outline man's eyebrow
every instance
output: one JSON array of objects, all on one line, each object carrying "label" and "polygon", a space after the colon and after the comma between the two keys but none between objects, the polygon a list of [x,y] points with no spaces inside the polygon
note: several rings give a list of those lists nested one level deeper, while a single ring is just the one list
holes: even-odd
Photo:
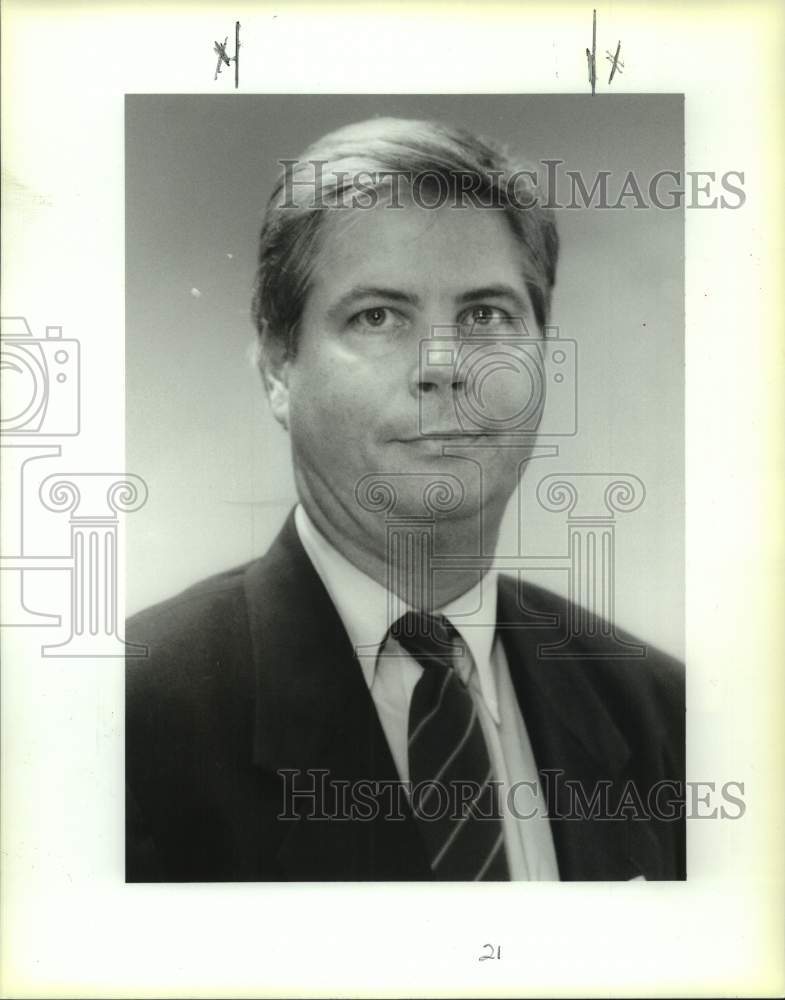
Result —
[{"label": "man's eyebrow", "polygon": [[521,292],[512,285],[501,283],[482,286],[465,291],[458,296],[458,302],[465,303],[473,302],[484,299],[499,298],[506,298],[512,300],[520,310],[522,314],[529,314],[530,308],[527,299]]},{"label": "man's eyebrow", "polygon": [[[328,313],[334,315],[349,306],[364,299],[381,299],[409,304],[417,308],[421,306],[421,299],[416,293],[405,291],[395,287],[374,285],[362,285],[353,287],[340,296],[338,300],[329,307]],[[513,302],[521,315],[528,315],[530,311],[528,300],[523,293],[512,285],[504,283],[479,286],[465,291],[456,296],[456,300],[460,305],[492,298],[507,298]]]},{"label": "man's eyebrow", "polygon": [[420,298],[415,294],[391,287],[379,286],[363,286],[354,286],[341,296],[329,309],[329,313],[335,313],[358,301],[369,298],[383,299],[410,304],[416,307],[420,306]]}]

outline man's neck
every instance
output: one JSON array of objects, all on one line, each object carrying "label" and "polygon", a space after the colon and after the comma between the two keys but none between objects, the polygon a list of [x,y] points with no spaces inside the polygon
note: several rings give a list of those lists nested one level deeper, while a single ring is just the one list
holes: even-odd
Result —
[{"label": "man's neck", "polygon": [[[397,537],[400,544],[391,547],[383,515],[364,514],[355,520],[343,511],[342,516],[328,515],[307,489],[299,488],[300,502],[314,526],[339,553],[361,571],[385,588],[395,593],[409,606],[429,610],[442,607],[470,590],[492,566],[500,519],[485,519],[483,553],[480,548],[478,519],[434,521],[426,545],[420,544],[425,534],[414,523]],[[422,565],[433,557],[456,557],[455,565],[446,570],[434,570]]]}]

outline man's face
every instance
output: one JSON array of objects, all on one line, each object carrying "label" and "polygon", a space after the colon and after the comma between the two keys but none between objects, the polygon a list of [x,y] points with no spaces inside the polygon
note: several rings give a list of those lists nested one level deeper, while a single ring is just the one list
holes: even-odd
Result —
[{"label": "man's face", "polygon": [[[297,479],[326,515],[362,517],[354,489],[370,473],[385,475],[397,497],[396,514],[424,514],[423,486],[445,476],[458,477],[465,496],[454,516],[472,516],[481,508],[502,513],[518,479],[519,451],[511,455],[510,446],[521,442],[514,434],[498,432],[507,414],[520,412],[532,394],[531,378],[506,362],[498,338],[521,334],[514,318],[523,317],[531,338],[537,329],[522,272],[521,251],[502,212],[473,207],[426,210],[410,204],[401,209],[377,208],[336,213],[326,224],[311,287],[302,318],[297,357],[285,365],[284,386],[273,408],[289,425]],[[423,350],[435,330],[457,338],[456,325],[475,346],[474,361],[488,376],[473,381],[471,371],[448,363],[452,352]],[[482,409],[491,421],[477,424],[465,404],[469,392],[482,395]],[[445,448],[464,449],[461,456],[444,454]],[[457,348],[461,340],[448,338],[446,346]]]}]

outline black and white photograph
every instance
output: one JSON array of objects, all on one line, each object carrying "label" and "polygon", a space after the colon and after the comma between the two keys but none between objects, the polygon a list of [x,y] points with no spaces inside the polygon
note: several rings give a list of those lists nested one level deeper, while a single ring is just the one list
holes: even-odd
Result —
[{"label": "black and white photograph", "polygon": [[783,241],[785,145],[782,4],[496,2],[469,6],[434,0],[127,4],[112,0],[5,0],[2,9],[2,299],[0,313],[0,998],[62,998],[770,996],[783,996],[785,686],[783,682]]},{"label": "black and white photograph", "polygon": [[[126,704],[127,872],[129,881],[672,880],[685,879],[683,325],[685,200],[693,197],[683,166],[683,100],[677,95],[612,96],[599,104],[588,95],[315,96],[200,97],[137,95],[126,101],[126,297],[127,419],[130,465],[143,470],[151,498],[135,520],[129,557],[131,602],[157,600],[129,620]],[[738,178],[721,178],[715,196],[739,203]]]}]

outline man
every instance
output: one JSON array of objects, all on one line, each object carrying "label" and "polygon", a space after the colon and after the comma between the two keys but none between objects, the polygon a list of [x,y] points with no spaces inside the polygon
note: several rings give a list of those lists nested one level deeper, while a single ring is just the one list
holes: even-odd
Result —
[{"label": "man", "polygon": [[265,557],[201,583],[130,620],[127,637],[150,648],[147,660],[128,662],[127,708],[128,880],[423,880],[672,879],[685,877],[682,802],[684,735],[683,676],[677,663],[650,651],[645,659],[604,655],[605,624],[589,629],[583,648],[560,656],[557,648],[574,609],[555,596],[491,569],[502,516],[530,457],[543,407],[535,370],[548,362],[543,340],[559,251],[554,219],[541,203],[533,176],[475,137],[434,123],[381,119],[348,127],[323,138],[297,161],[287,161],[263,220],[254,307],[260,366],[274,417],[289,433],[299,503]]}]

